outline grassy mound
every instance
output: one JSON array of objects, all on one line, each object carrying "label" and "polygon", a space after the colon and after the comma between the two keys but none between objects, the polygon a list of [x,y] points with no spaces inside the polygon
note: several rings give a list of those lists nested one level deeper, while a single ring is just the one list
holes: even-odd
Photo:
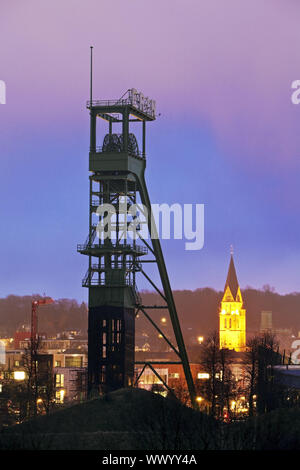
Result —
[{"label": "grassy mound", "polygon": [[239,450],[300,450],[300,408],[286,408],[275,410],[260,416],[250,419],[243,423],[230,425],[226,430],[223,447],[228,449]]},{"label": "grassy mound", "polygon": [[217,425],[214,420],[203,414],[181,405],[178,401],[172,399],[164,398],[159,395],[140,389],[122,389],[92,400],[56,412],[48,416],[41,416],[34,420],[3,430],[0,436],[0,448],[31,449],[84,449],[129,450],[144,449],[166,450],[213,449],[217,447],[216,437]]}]

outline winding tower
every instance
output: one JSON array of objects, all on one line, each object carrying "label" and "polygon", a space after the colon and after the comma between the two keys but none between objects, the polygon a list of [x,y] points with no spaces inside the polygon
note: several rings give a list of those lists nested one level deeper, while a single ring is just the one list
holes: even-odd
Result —
[{"label": "winding tower", "polygon": [[[138,233],[138,216],[134,213],[130,215],[132,207],[139,201],[148,209],[148,233],[157,233],[145,179],[146,157],[146,123],[155,121],[155,102],[145,97],[134,89],[130,89],[120,100],[90,100],[86,103],[90,113],[90,147],[89,156],[90,186],[89,209],[89,233],[85,243],[77,247],[78,251],[88,257],[88,269],[82,284],[89,289],[88,308],[88,391],[89,395],[135,385],[134,376],[135,318],[139,312],[143,313],[176,354],[178,358],[177,364],[182,364],[192,404],[196,404],[193,381],[166,267],[159,239],[155,237],[147,241],[141,235],[130,240],[122,236],[130,221],[136,223]],[[136,287],[136,274],[143,274],[163,300],[163,305],[143,306]],[[173,344],[151,317],[152,308],[165,308],[169,313],[177,345]],[[162,286],[162,291],[144,270],[144,263],[155,263],[158,268]],[[130,127],[132,123],[141,125],[141,149]],[[97,145],[97,137],[101,130],[98,124],[100,120],[106,127],[101,147]],[[139,363],[143,371],[149,366],[157,376],[154,362]],[[110,229],[113,236],[105,236]],[[162,384],[169,388],[161,377]],[[135,379],[137,383],[142,373]],[[126,214],[120,209],[125,207]],[[109,215],[112,207],[113,216]]]}]

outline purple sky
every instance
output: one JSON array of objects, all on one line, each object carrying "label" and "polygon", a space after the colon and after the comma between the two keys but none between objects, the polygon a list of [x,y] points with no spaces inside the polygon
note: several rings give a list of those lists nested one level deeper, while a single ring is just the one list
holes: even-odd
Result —
[{"label": "purple sky", "polygon": [[208,286],[223,289],[229,260],[229,245],[234,244],[237,272],[242,287],[269,284],[282,293],[299,290],[300,260],[300,106],[291,104],[291,82],[300,78],[300,3],[295,0],[226,0],[163,0],[60,1],[14,0],[1,5],[0,26],[0,78],[7,84],[7,105],[0,105],[0,151],[1,161],[0,184],[0,295],[44,292],[55,297],[73,297],[86,300],[87,291],[80,286],[88,261],[76,252],[76,244],[85,240],[88,228],[88,113],[85,108],[89,82],[89,45],[95,46],[95,76],[94,95],[98,98],[118,98],[127,89],[133,87],[156,99],[160,117],[148,127],[147,177],[149,190],[153,203],[205,203],[205,247],[199,252],[186,252],[182,241],[162,242],[173,288],[187,288]]}]

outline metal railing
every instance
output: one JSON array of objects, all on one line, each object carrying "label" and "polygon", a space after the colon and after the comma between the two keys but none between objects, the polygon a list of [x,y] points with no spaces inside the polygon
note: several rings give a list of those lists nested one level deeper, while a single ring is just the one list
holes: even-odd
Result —
[{"label": "metal railing", "polygon": [[[96,146],[95,150],[97,154],[98,153],[118,153],[125,152],[125,150],[121,149],[107,150],[109,149],[103,149],[103,146]],[[130,155],[134,157],[136,157],[144,159],[146,158],[144,154],[139,150],[134,152],[129,146],[126,152]]]},{"label": "metal railing", "polygon": [[101,286],[105,286],[107,287],[111,286],[116,287],[133,286],[133,281],[125,278],[125,279],[121,281],[119,280],[96,279],[91,279],[87,282],[89,282],[89,285],[97,286],[97,285]]},{"label": "metal railing", "polygon": [[149,104],[149,108],[148,110],[148,105],[146,103],[142,106],[141,107],[136,105],[133,101],[131,97],[127,97],[127,98],[111,100],[91,100],[93,101],[88,100],[86,103],[86,107],[89,109],[92,107],[98,107],[96,106],[103,107],[126,106],[131,106],[137,110],[137,111],[142,113],[148,116],[153,119],[155,119],[155,110],[152,109]]},{"label": "metal railing", "polygon": [[[140,271],[142,268],[142,263],[138,261],[126,260],[124,264],[122,261],[116,261],[118,262],[112,261],[111,264],[111,269],[123,269],[125,273],[126,272],[133,272]],[[107,271],[107,269],[104,264],[91,264],[91,269],[96,272],[103,272]]]},{"label": "metal railing", "polygon": [[112,245],[108,246],[104,244],[92,244],[86,243],[88,244],[78,244],[77,247],[77,251],[94,250],[98,251],[98,250],[106,252],[110,252],[112,253],[119,252],[123,253],[126,252],[133,253],[135,252],[141,254],[147,254],[149,250],[145,247],[138,245],[134,246],[129,244],[117,245]]},{"label": "metal railing", "polygon": [[88,100],[85,105],[89,108],[91,106],[109,106],[107,107],[113,106],[117,106],[121,105],[122,106],[130,105],[132,104],[132,100],[128,97],[128,98],[119,99],[109,100],[91,100],[93,101]]},{"label": "metal railing", "polygon": [[89,270],[82,281],[82,286],[85,287],[93,286],[112,287],[132,287],[134,290],[136,296],[136,290],[135,286],[134,281],[131,277],[125,277],[121,279],[103,278],[93,278],[91,272],[90,274]]}]

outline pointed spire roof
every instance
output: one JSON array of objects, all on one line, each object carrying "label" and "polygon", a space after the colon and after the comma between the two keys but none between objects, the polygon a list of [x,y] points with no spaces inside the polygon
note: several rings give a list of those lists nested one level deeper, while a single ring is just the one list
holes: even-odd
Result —
[{"label": "pointed spire roof", "polygon": [[238,292],[239,284],[237,278],[235,267],[233,259],[233,254],[231,253],[230,263],[229,266],[228,273],[225,285],[224,292],[224,294],[228,286],[234,299],[236,299],[237,294]]}]

